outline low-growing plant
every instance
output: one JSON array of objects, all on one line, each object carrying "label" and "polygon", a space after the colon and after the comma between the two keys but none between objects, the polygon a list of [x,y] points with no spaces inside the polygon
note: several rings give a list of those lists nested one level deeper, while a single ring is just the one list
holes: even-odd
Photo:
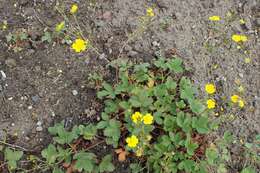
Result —
[{"label": "low-growing plant", "polygon": [[207,172],[207,166],[211,164],[218,155],[207,149],[209,145],[206,139],[206,135],[210,132],[213,127],[208,116],[208,111],[201,100],[197,98],[197,92],[190,79],[186,76],[184,67],[180,58],[174,58],[166,59],[161,57],[152,64],[144,63],[135,65],[126,62],[118,64],[119,74],[119,81],[114,85],[103,82],[103,89],[97,93],[98,98],[103,99],[105,104],[104,110],[102,114],[102,120],[97,124],[97,128],[103,130],[103,133],[106,138],[106,143],[115,147],[124,148],[130,152],[135,153],[135,157],[140,160],[141,164],[132,164],[131,168],[137,172],[138,169],[145,170],[152,172],[175,173],[182,171],[186,172],[199,173]]},{"label": "low-growing plant", "polygon": [[115,168],[113,164],[111,163],[112,159],[112,155],[106,155],[100,160],[98,160],[97,156],[93,153],[89,151],[89,148],[84,145],[80,145],[81,139],[85,141],[95,141],[95,137],[97,133],[97,127],[91,124],[84,126],[85,125],[74,126],[71,131],[64,129],[64,121],[55,125],[54,127],[51,127],[47,130],[54,136],[53,141],[54,139],[55,145],[51,144],[45,149],[41,153],[42,156],[46,161],[48,165],[47,169],[52,169],[54,173],[58,173],[63,172],[62,166],[66,165],[65,168],[70,168],[77,171],[82,172],[97,173],[108,172],[112,172]]}]

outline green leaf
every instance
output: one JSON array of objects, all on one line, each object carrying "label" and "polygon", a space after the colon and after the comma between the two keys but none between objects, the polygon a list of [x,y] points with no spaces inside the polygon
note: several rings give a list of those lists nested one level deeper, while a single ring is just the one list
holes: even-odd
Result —
[{"label": "green leaf", "polygon": [[139,164],[135,163],[131,163],[130,165],[131,173],[140,173],[142,169],[142,168]]},{"label": "green leaf", "polygon": [[112,161],[112,157],[111,155],[107,155],[104,157],[103,158],[99,166],[99,171],[102,172],[110,172],[114,171],[115,167],[114,166],[111,162]]},{"label": "green leaf", "polygon": [[118,108],[118,104],[114,101],[110,100],[106,100],[105,103],[105,111],[104,109],[105,113],[107,113],[108,114],[117,112],[119,107]]},{"label": "green leaf", "polygon": [[163,127],[165,131],[167,131],[172,132],[176,130],[177,125],[176,121],[176,117],[170,116],[169,115],[165,117],[164,122],[164,126]]},{"label": "green leaf", "polygon": [[254,169],[251,167],[247,167],[245,168],[240,172],[243,173],[256,173]]},{"label": "green leaf", "polygon": [[207,160],[210,165],[214,165],[217,158],[218,158],[218,154],[217,149],[213,148],[207,148],[206,150],[206,154]]},{"label": "green leaf", "polygon": [[66,163],[70,163],[71,161],[71,154],[72,152],[69,148],[65,149],[64,149],[59,146],[57,148],[58,152],[57,159],[58,162],[64,161]]},{"label": "green leaf", "polygon": [[189,132],[191,129],[191,125],[192,121],[191,120],[191,116],[189,114],[185,114],[185,113],[181,111],[182,112],[178,112],[177,115],[177,120],[176,118],[177,122],[176,120],[178,126],[181,127],[184,132]]},{"label": "green leaf", "polygon": [[185,172],[193,172],[193,171],[195,167],[195,162],[192,160],[185,160],[181,161],[178,165],[178,168],[181,170],[185,170]]},{"label": "green leaf", "polygon": [[23,154],[23,152],[22,151],[18,151],[12,150],[8,148],[6,148],[5,151],[4,155],[5,157],[6,162],[7,160],[8,167],[12,170],[16,169],[17,167],[17,161],[18,161],[22,158]]},{"label": "green leaf", "polygon": [[102,90],[97,93],[97,97],[100,99],[101,99],[106,96],[107,97],[113,99],[114,99],[116,95],[115,94],[113,87],[109,84],[105,82],[104,81],[102,85],[104,88],[104,90]]},{"label": "green leaf", "polygon": [[165,84],[160,84],[155,87],[154,88],[154,95],[157,97],[161,98],[167,95],[168,95],[168,93],[167,88]]},{"label": "green leaf", "polygon": [[95,158],[96,158],[95,154],[82,151],[74,155],[73,159],[77,160],[76,161],[74,168],[81,172],[81,171],[85,171],[90,173],[94,170],[95,164]]},{"label": "green leaf", "polygon": [[178,146],[182,145],[183,139],[182,141],[181,133],[179,132],[175,133],[171,132],[169,134],[171,140],[174,144],[174,145],[178,147]]},{"label": "green leaf", "polygon": [[7,42],[13,41],[12,40],[13,38],[13,34],[12,33],[8,33],[8,35],[6,35],[6,38]]},{"label": "green leaf", "polygon": [[49,32],[45,32],[41,39],[42,42],[47,41],[49,44],[52,40],[52,38],[50,33]]},{"label": "green leaf", "polygon": [[60,23],[56,25],[55,30],[56,32],[60,32],[64,30],[65,26],[65,21],[64,21],[60,22]]},{"label": "green leaf", "polygon": [[97,125],[97,129],[105,129],[103,128],[107,127],[108,124],[107,121],[100,121]]},{"label": "green leaf", "polygon": [[186,106],[185,102],[182,100],[178,101],[180,102],[176,102],[177,107],[181,109],[184,109]]},{"label": "green leaf", "polygon": [[180,97],[183,99],[185,99],[189,101],[192,100],[196,99],[195,98],[194,96],[196,92],[196,90],[192,85],[190,80],[184,77],[182,77],[180,83],[180,87],[181,93]]},{"label": "green leaf", "polygon": [[192,112],[197,113],[195,114],[200,114],[201,113],[205,110],[205,106],[198,100],[190,100],[189,102]]},{"label": "green leaf", "polygon": [[223,136],[224,140],[226,143],[227,144],[231,143],[233,141],[233,137],[230,131],[225,131]]},{"label": "green leaf", "polygon": [[225,164],[221,163],[221,165],[220,163],[217,169],[217,173],[227,173],[227,168],[226,170]]},{"label": "green leaf", "polygon": [[53,173],[64,173],[64,171],[62,169],[55,167],[52,172]]},{"label": "green leaf", "polygon": [[45,158],[49,165],[50,164],[55,163],[56,159],[57,159],[58,155],[56,148],[53,144],[49,144],[48,148],[47,148],[43,150],[42,150],[41,154],[43,158]]},{"label": "green leaf", "polygon": [[21,41],[22,40],[26,40],[28,38],[28,34],[23,32],[23,34],[22,32],[19,36]]},{"label": "green leaf", "polygon": [[160,125],[164,123],[163,122],[162,113],[158,112],[155,112],[154,115],[155,122]]},{"label": "green leaf", "polygon": [[189,140],[191,139],[187,139],[185,145],[185,146],[187,149],[187,153],[191,156],[195,155],[194,154],[194,151],[198,148],[198,144],[197,143],[193,143]]},{"label": "green leaf", "polygon": [[81,125],[79,126],[80,134],[81,135],[83,135],[83,138],[86,140],[92,140],[95,136],[97,132],[97,127],[92,124],[90,124],[84,127],[83,125]]},{"label": "green leaf", "polygon": [[118,121],[114,119],[111,119],[109,122],[108,126],[106,127],[104,131],[104,135],[111,138],[113,141],[114,146],[117,146],[118,141],[120,137],[121,132],[120,129],[121,123]]},{"label": "green leaf", "polygon": [[166,84],[165,82],[167,89],[171,89],[172,90],[176,89],[177,85],[177,83],[172,79],[173,78],[169,76],[168,78],[167,76]]},{"label": "green leaf", "polygon": [[170,70],[175,72],[176,73],[182,73],[184,70],[182,66],[182,60],[179,58],[174,58],[176,59],[172,59],[167,62],[168,67]]},{"label": "green leaf", "polygon": [[198,117],[193,117],[192,120],[192,127],[196,129],[199,133],[203,134],[208,133],[209,130],[208,125],[209,124],[208,121],[208,117],[204,116],[199,116],[201,117],[196,118]]},{"label": "green leaf", "polygon": [[58,123],[53,127],[49,127],[48,130],[52,135],[58,135],[53,138],[55,142],[59,143],[60,144],[70,144],[73,140],[78,138],[78,136],[79,130],[77,126],[74,126],[72,130],[73,131],[67,131],[64,127],[64,121],[60,122],[62,123]]},{"label": "green leaf", "polygon": [[167,69],[166,59],[164,58],[159,58],[159,59],[154,61],[154,65],[158,68],[161,68],[165,70]]}]

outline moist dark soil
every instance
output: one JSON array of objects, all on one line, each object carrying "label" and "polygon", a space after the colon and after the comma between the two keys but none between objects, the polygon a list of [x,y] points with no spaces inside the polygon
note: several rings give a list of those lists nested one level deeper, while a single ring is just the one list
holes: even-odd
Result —
[{"label": "moist dark soil", "polygon": [[[8,142],[21,146],[29,150],[41,151],[51,140],[46,128],[64,119],[68,127],[74,124],[93,122],[98,119],[103,107],[101,101],[96,98],[96,90],[88,79],[88,75],[95,72],[102,74],[104,78],[113,81],[114,77],[114,70],[107,67],[108,62],[117,59],[123,44],[127,39],[127,35],[135,30],[138,25],[138,18],[145,13],[145,9],[149,6],[154,7],[156,16],[154,21],[147,31],[133,41],[128,43],[123,50],[120,58],[124,57],[136,62],[149,61],[155,58],[155,53],[159,51],[163,54],[173,54],[182,58],[187,66],[192,70],[192,78],[197,87],[204,93],[204,85],[209,82],[214,82],[217,87],[217,94],[216,99],[224,98],[228,99],[235,92],[238,85],[242,85],[245,90],[243,97],[246,101],[245,109],[227,110],[223,114],[227,117],[232,115],[233,119],[229,121],[225,121],[216,135],[222,136],[225,130],[229,130],[237,139],[250,142],[260,130],[259,90],[260,86],[259,69],[259,52],[260,2],[256,0],[162,0],[93,0],[83,1],[79,0],[71,1],[67,0],[61,1],[68,10],[73,2],[79,3],[78,19],[80,24],[84,24],[84,34],[92,37],[93,44],[102,55],[98,55],[94,52],[76,54],[70,47],[59,42],[42,42],[41,38],[46,30],[53,30],[56,24],[63,20],[62,16],[55,9],[55,5],[59,2],[52,0],[0,0],[0,24],[6,20],[8,24],[7,29],[0,29],[0,140],[4,140],[6,132],[8,136]],[[209,54],[204,45],[205,41],[211,38],[208,17],[214,15],[224,16],[229,12],[233,12],[238,18],[243,18],[246,23],[242,26],[238,23],[234,22],[229,25],[230,29],[227,34],[229,38],[234,33],[245,33],[249,38],[247,49],[251,62],[245,63],[245,56],[240,53],[234,45],[228,48],[220,48]],[[28,33],[29,40],[19,43],[21,50],[15,51],[13,45],[7,42],[6,37],[9,33],[14,33],[24,30]],[[238,172],[242,168],[245,161],[240,155],[240,148],[235,146],[232,150],[232,160],[229,164],[230,172]],[[119,163],[116,172],[130,172],[127,168],[127,163]],[[106,147],[103,154],[115,151],[105,146],[99,147]]]}]

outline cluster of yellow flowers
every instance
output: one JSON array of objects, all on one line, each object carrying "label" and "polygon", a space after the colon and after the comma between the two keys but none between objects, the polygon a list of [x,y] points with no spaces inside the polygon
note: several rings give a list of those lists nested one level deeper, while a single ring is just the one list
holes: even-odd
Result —
[{"label": "cluster of yellow flowers", "polygon": [[[232,40],[235,42],[239,43],[240,42],[246,42],[248,39],[246,35],[238,34],[233,34],[232,36]],[[220,21],[221,19],[221,17],[219,16],[213,15],[215,16],[210,16],[209,19],[211,21]],[[242,19],[239,20],[240,24],[245,24],[245,21]]]},{"label": "cluster of yellow flowers", "polygon": [[237,95],[232,95],[231,97],[231,101],[234,103],[238,103],[239,107],[243,108],[245,104],[244,100],[239,96]]},{"label": "cluster of yellow flowers", "polygon": [[[151,125],[153,122],[153,116],[149,113],[147,113],[144,115],[139,112],[134,112],[136,113],[133,113],[131,117],[132,121],[136,124],[142,123],[143,121],[143,124],[147,125]],[[137,146],[139,142],[138,137],[136,135],[132,135],[132,136],[126,138],[126,142],[128,146],[128,147],[133,148],[137,147]],[[136,151],[137,157],[138,155],[140,156],[142,152],[142,148],[140,148]],[[147,138],[148,141],[151,140],[151,136],[148,135]]]},{"label": "cluster of yellow flowers", "polygon": [[[214,94],[216,92],[216,88],[214,84],[209,83],[205,85],[205,91],[209,94]],[[207,105],[208,109],[214,109],[216,105],[216,101],[213,99],[208,99],[207,101]]]},{"label": "cluster of yellow flowers", "polygon": [[136,113],[132,114],[131,118],[134,123],[137,124],[141,122],[142,122],[146,125],[149,125],[153,123],[153,116],[149,113],[148,113],[144,115],[143,115],[139,112],[134,112]]}]

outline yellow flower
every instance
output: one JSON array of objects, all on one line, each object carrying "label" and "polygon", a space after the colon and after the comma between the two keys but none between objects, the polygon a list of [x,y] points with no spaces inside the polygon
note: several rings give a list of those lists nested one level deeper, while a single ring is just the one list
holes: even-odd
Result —
[{"label": "yellow flower", "polygon": [[216,105],[216,103],[214,99],[208,99],[207,101],[207,105],[208,109],[214,109]]},{"label": "yellow flower", "polygon": [[63,30],[65,26],[65,22],[63,20],[61,23],[57,24],[55,30],[57,31],[55,32],[59,32]]},{"label": "yellow flower", "polygon": [[76,39],[72,45],[72,49],[74,49],[74,51],[78,53],[82,51],[86,50],[88,44],[88,40],[86,41],[82,39]]},{"label": "yellow flower", "polygon": [[132,114],[131,119],[132,117],[132,121],[136,124],[140,121],[142,120],[143,115],[139,112],[134,112],[136,113]]},{"label": "yellow flower", "polygon": [[215,84],[206,84],[205,89],[205,90],[208,94],[212,94],[215,93],[216,89],[214,85]]},{"label": "yellow flower", "polygon": [[147,84],[148,88],[152,88],[154,85],[154,80],[153,79],[149,79]]},{"label": "yellow flower", "polygon": [[150,17],[156,16],[155,15],[153,9],[149,7],[146,11],[146,15]]},{"label": "yellow flower", "polygon": [[247,37],[248,36],[242,35],[241,36],[241,40],[242,42],[246,42],[248,40]]},{"label": "yellow flower", "polygon": [[239,86],[238,89],[239,92],[242,93],[244,92],[244,87],[243,86]]},{"label": "yellow flower", "polygon": [[232,36],[232,40],[236,42],[245,42],[249,39],[246,38],[248,37],[244,35],[235,34],[233,35]]},{"label": "yellow flower", "polygon": [[242,19],[239,20],[240,24],[245,24],[245,21]]},{"label": "yellow flower", "polygon": [[78,8],[77,4],[73,4],[71,7],[70,12],[71,14],[75,14],[77,12]]},{"label": "yellow flower", "polygon": [[233,103],[237,103],[240,99],[241,98],[237,95],[233,95],[232,97],[231,95],[231,100]]},{"label": "yellow flower", "polygon": [[127,138],[126,141],[129,147],[131,148],[135,148],[137,145],[139,141],[138,139],[135,135],[131,135],[133,136]]},{"label": "yellow flower", "polygon": [[245,104],[243,100],[239,100],[238,103],[239,107],[242,108],[243,108]]},{"label": "yellow flower", "polygon": [[149,125],[153,123],[153,116],[149,113],[145,114],[145,116],[143,118],[143,120],[144,124]]},{"label": "yellow flower", "polygon": [[147,135],[146,138],[149,142],[152,138],[152,136],[151,135]]},{"label": "yellow flower", "polygon": [[209,20],[214,21],[219,21],[221,19],[220,16],[211,16],[210,15]]},{"label": "yellow flower", "polygon": [[137,157],[141,157],[143,154],[143,149],[142,148],[138,148],[138,150],[136,150],[136,155]]},{"label": "yellow flower", "polygon": [[250,63],[251,61],[251,59],[249,58],[245,58],[245,63]]}]

